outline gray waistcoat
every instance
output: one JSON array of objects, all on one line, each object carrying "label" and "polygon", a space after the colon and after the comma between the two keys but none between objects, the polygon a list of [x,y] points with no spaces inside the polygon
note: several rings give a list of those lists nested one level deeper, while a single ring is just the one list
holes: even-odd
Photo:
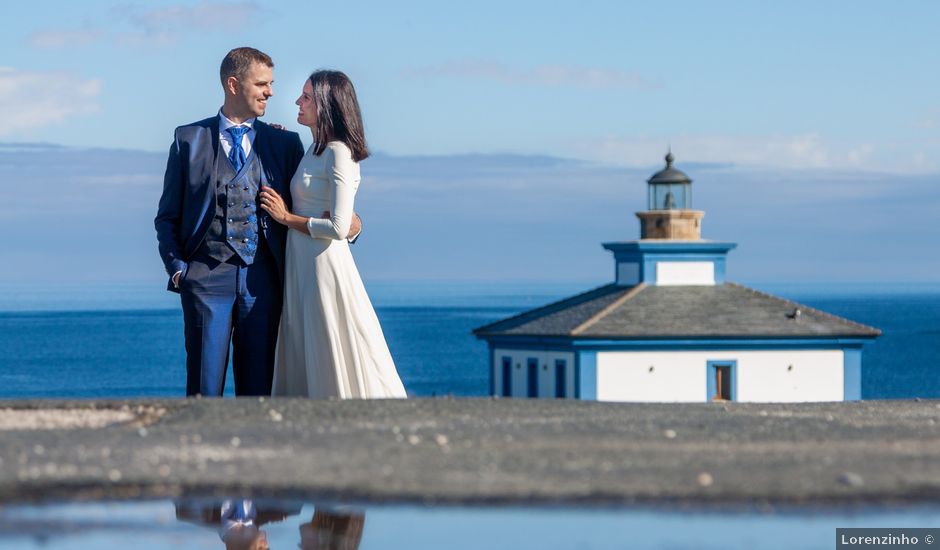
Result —
[{"label": "gray waistcoat", "polygon": [[257,198],[260,185],[267,183],[260,159],[253,149],[241,171],[236,174],[220,143],[216,168],[216,212],[205,238],[204,244],[205,252],[216,261],[224,262],[237,254],[247,265],[253,263],[263,240],[258,223],[258,205]]}]

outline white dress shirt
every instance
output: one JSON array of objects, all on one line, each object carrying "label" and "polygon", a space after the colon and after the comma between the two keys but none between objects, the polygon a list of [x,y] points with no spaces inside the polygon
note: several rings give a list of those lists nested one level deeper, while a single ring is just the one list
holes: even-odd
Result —
[{"label": "white dress shirt", "polygon": [[247,119],[242,124],[237,124],[228,119],[220,109],[219,114],[220,120],[219,124],[220,136],[220,141],[226,156],[230,155],[233,146],[231,134],[226,129],[236,126],[244,126],[249,128],[249,131],[245,133],[242,139],[242,146],[245,152],[246,159],[250,155],[253,141],[256,133],[253,128],[254,118]]}]

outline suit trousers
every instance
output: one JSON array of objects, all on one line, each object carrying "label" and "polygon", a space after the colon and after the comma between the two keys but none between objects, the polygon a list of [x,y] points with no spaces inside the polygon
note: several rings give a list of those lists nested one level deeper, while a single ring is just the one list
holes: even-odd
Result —
[{"label": "suit trousers", "polygon": [[185,327],[185,345],[187,357],[187,395],[219,396],[223,394],[230,347],[233,351],[232,360],[236,396],[258,396],[271,394],[274,356],[281,310],[282,292],[277,267],[270,254],[259,254],[251,265],[246,265],[237,255],[224,262],[199,253],[191,260],[179,284]]}]

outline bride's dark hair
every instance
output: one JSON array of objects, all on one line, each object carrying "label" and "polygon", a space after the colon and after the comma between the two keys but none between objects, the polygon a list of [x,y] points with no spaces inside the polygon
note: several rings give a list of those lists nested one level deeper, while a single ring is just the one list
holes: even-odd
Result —
[{"label": "bride's dark hair", "polygon": [[315,132],[317,142],[313,153],[318,156],[324,151],[329,141],[335,140],[342,141],[350,148],[353,160],[357,162],[370,156],[365,139],[361,113],[354,87],[349,79],[343,72],[330,70],[319,70],[312,73],[309,78],[313,91],[313,96],[317,110]]}]

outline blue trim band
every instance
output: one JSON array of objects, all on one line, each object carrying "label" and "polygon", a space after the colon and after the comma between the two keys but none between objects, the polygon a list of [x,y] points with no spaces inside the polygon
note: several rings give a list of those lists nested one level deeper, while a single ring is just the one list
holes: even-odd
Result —
[{"label": "blue trim band", "polygon": [[639,349],[667,351],[671,349],[729,349],[733,348],[762,349],[785,349],[798,348],[813,349],[856,348],[861,349],[864,344],[877,337],[822,338],[816,339],[805,338],[789,339],[777,339],[764,337],[723,339],[708,338],[698,339],[636,339],[608,340],[576,339],[565,337],[506,336],[501,335],[483,338],[495,348],[506,349],[522,349],[534,351],[574,351],[580,349],[595,349],[599,350],[620,349]]},{"label": "blue trim band", "polygon": [[578,365],[576,383],[576,392],[578,398],[586,400],[597,400],[597,394],[596,352],[591,351],[579,351],[576,356],[578,361]]},{"label": "blue trim band", "polygon": [[717,339],[647,340],[572,340],[571,345],[578,348],[591,348],[600,350],[617,349],[634,349],[638,348],[655,349],[666,351],[670,349],[727,349],[735,348],[762,349],[788,349],[792,348],[821,349],[856,347],[860,349],[865,341],[858,338],[800,339],[773,339],[756,338],[752,339],[733,339],[721,340]]},{"label": "blue trim band", "polygon": [[844,379],[843,400],[847,401],[854,400],[861,400],[861,382],[862,378],[861,365],[862,354],[860,349],[843,349],[844,363],[843,373]]},{"label": "blue trim band", "polygon": [[604,248],[615,253],[641,253],[645,254],[652,253],[674,253],[697,254],[709,253],[714,254],[724,254],[733,249],[738,245],[732,242],[704,241],[645,241],[639,240],[637,241],[628,241],[601,243]]},{"label": "blue trim band", "polygon": [[580,386],[581,378],[581,361],[580,354],[576,353],[574,356],[573,388],[573,397],[577,399],[581,399],[581,384]]},{"label": "blue trim band", "polygon": [[496,395],[496,375],[497,361],[495,355],[495,349],[491,342],[488,342],[488,351],[490,360],[489,379],[489,395],[494,396]]}]

